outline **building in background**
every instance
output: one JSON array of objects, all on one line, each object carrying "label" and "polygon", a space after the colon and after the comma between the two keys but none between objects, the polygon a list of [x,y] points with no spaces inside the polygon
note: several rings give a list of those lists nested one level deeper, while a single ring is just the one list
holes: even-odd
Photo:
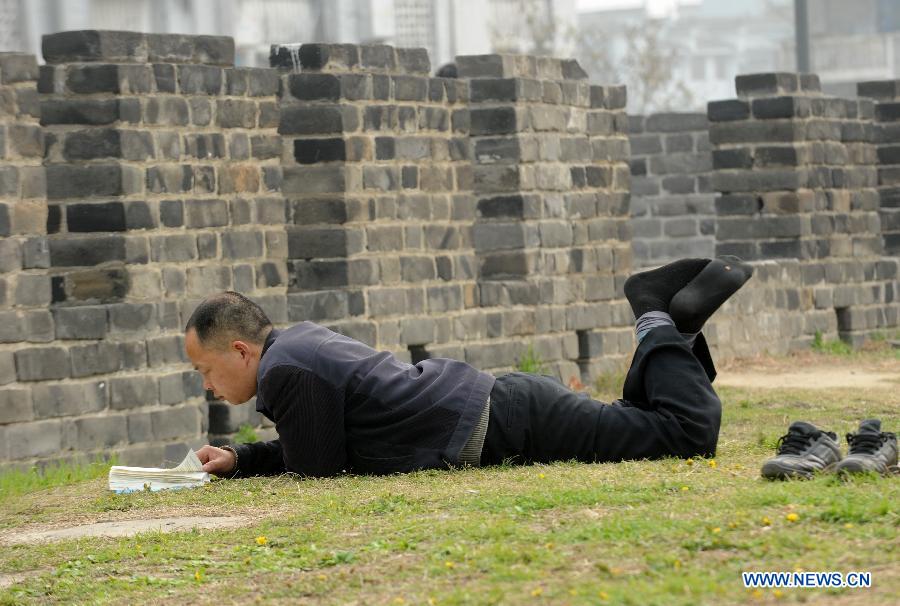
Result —
[{"label": "building in background", "polygon": [[579,15],[579,58],[594,80],[599,82],[622,81],[629,87],[629,113],[647,113],[666,110],[692,111],[705,109],[707,100],[733,97],[735,74],[794,69],[793,24],[793,0],[702,0],[701,2],[677,4],[672,12],[662,16],[651,14],[646,4],[628,8],[585,12]]},{"label": "building in background", "polygon": [[809,21],[811,65],[812,70],[820,75],[824,90],[829,93],[844,96],[855,96],[857,81],[894,79],[900,77],[900,3],[896,0],[856,0],[852,2],[837,0],[809,0]]},{"label": "building in background", "polygon": [[[0,0],[0,50],[34,53],[40,60],[41,35],[64,30],[102,29],[233,36],[236,44],[236,62],[240,65],[259,66],[268,65],[269,46],[274,43],[317,42],[380,43],[427,48],[435,69],[460,54],[491,53],[491,19],[493,2],[474,0]],[[571,6],[574,15],[574,0],[566,0]]]}]

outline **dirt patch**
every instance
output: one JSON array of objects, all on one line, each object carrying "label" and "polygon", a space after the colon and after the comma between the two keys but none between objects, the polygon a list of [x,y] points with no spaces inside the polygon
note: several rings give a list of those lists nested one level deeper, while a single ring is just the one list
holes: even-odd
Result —
[{"label": "dirt patch", "polygon": [[194,517],[175,517],[151,519],[138,519],[103,522],[60,528],[38,528],[18,531],[0,536],[0,544],[25,544],[49,542],[87,537],[125,537],[147,532],[172,532],[187,531],[195,528],[206,529],[231,528],[248,524],[252,520],[242,516],[218,517]]},{"label": "dirt patch", "polygon": [[731,370],[722,372],[716,379],[716,385],[749,388],[787,389],[839,389],[844,388],[855,389],[890,388],[897,386],[900,375],[892,373],[829,367],[814,367],[799,371],[786,372],[756,371],[741,371]]},{"label": "dirt patch", "polygon": [[16,573],[0,573],[0,590],[7,588],[15,584],[21,583],[32,577],[36,576],[43,571],[35,570],[33,571],[28,571]]},{"label": "dirt patch", "polygon": [[892,356],[862,354],[851,358],[817,354],[813,352],[800,352],[789,356],[775,357],[768,356],[750,359],[734,360],[722,365],[715,384],[745,388],[776,389],[827,389],[831,390],[844,388],[858,391],[873,389],[879,390],[896,389],[900,383],[900,360]]}]

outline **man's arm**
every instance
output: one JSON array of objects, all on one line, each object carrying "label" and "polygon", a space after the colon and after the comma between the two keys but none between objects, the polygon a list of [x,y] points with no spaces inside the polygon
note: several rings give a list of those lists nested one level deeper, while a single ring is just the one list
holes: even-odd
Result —
[{"label": "man's arm", "polygon": [[[343,395],[313,373],[300,368],[287,366],[275,366],[267,372],[260,383],[260,392],[275,421],[280,451],[285,469],[301,475],[319,477],[336,475],[346,467],[347,460],[345,440]],[[243,471],[242,453],[238,451],[239,466]]]},{"label": "man's arm", "polygon": [[247,477],[258,475],[276,475],[285,471],[279,440],[248,444],[238,444],[222,447],[204,446],[197,451],[197,455],[203,465],[203,469],[220,477],[232,478]]}]

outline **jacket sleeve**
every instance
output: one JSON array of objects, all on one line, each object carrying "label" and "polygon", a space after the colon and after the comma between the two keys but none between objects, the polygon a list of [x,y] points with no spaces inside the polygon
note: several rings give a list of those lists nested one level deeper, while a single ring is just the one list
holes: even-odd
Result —
[{"label": "jacket sleeve", "polygon": [[231,477],[235,478],[265,475],[277,475],[285,472],[285,468],[280,441],[276,440],[246,444],[236,444],[232,445],[238,457],[237,468]]},{"label": "jacket sleeve", "polygon": [[[279,437],[278,441],[246,445],[249,455],[246,467],[239,450],[239,472],[243,475],[277,473],[286,471],[314,477],[338,475],[347,465],[344,423],[344,399],[342,394],[310,371],[288,365],[272,367],[260,381],[259,391],[272,414]],[[276,459],[280,455],[281,470],[276,470]]]}]

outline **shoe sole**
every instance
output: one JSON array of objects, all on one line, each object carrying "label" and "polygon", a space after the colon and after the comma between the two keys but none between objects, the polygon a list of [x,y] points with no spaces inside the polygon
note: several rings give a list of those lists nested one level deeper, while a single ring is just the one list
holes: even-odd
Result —
[{"label": "shoe sole", "polygon": [[833,462],[817,472],[815,471],[799,470],[795,468],[783,465],[777,461],[773,461],[765,464],[762,470],[762,476],[767,479],[776,480],[803,479],[807,480],[813,478],[816,473],[829,473],[837,465]]}]

